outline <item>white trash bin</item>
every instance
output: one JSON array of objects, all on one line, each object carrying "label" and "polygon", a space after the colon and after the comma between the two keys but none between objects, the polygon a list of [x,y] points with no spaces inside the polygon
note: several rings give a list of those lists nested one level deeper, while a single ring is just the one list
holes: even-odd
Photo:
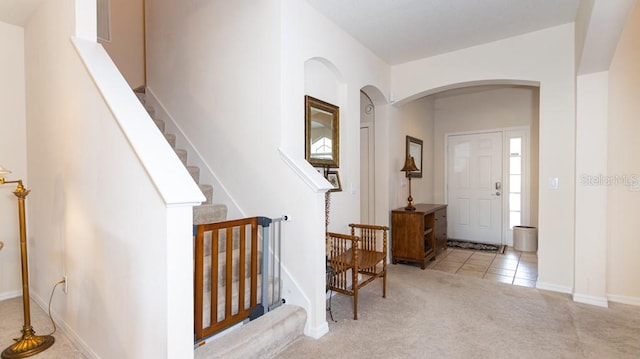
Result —
[{"label": "white trash bin", "polygon": [[537,252],[537,228],[528,226],[514,226],[513,229],[514,249],[519,251],[530,252]]}]

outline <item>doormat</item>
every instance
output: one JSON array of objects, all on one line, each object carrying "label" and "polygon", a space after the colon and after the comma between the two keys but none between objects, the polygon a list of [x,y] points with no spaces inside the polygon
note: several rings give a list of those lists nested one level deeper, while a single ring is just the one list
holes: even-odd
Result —
[{"label": "doormat", "polygon": [[499,254],[503,254],[505,250],[506,245],[501,245],[487,244],[474,242],[453,240],[447,240],[447,246],[450,247],[466,249],[483,251],[495,253]]}]

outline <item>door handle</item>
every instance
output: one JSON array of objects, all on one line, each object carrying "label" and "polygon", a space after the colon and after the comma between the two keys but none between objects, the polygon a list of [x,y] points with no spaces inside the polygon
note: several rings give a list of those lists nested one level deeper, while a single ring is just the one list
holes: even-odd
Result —
[{"label": "door handle", "polygon": [[501,196],[501,192],[502,184],[500,181],[496,181],[498,182],[495,182],[496,196]]}]

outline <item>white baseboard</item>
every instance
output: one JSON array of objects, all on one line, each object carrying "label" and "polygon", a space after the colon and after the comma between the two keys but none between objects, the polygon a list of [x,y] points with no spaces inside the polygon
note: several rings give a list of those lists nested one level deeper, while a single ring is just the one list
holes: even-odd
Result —
[{"label": "white baseboard", "polygon": [[[308,332],[315,333],[315,329],[311,328],[311,322],[309,314],[311,310],[311,301],[300,288],[301,288],[295,279],[291,275],[286,265],[282,265],[282,279],[283,287],[282,296],[286,301],[286,303],[302,307],[306,311],[307,315],[304,331],[305,335],[314,336],[307,334]],[[328,331],[328,324],[325,320],[327,327],[327,333]],[[325,335],[324,333],[319,336]]]},{"label": "white baseboard", "polygon": [[632,305],[636,306],[640,306],[640,298],[636,297],[632,297],[619,295],[613,295],[609,294],[607,296],[609,300],[609,301],[624,304]]},{"label": "white baseboard", "polygon": [[306,327],[305,328],[305,335],[310,337],[314,339],[318,339],[320,338],[329,332],[329,327],[327,322],[326,321],[319,326],[314,328]]},{"label": "white baseboard", "polygon": [[[65,321],[62,320],[60,315],[52,310],[51,312],[51,316],[56,324],[57,330],[62,331],[64,334],[74,347],[76,349],[81,352],[84,357],[88,359],[100,359],[100,357],[77,335],[77,333],[70,328]],[[31,297],[41,308],[45,313],[48,313],[48,302],[36,295],[32,294]]]},{"label": "white baseboard", "polygon": [[16,290],[18,291],[12,291],[0,293],[0,301],[9,299],[21,296],[22,295],[22,291],[20,290]]},{"label": "white baseboard", "polygon": [[567,294],[572,294],[573,292],[573,288],[567,286],[563,286],[549,283],[546,283],[538,281],[536,284],[536,288],[538,289],[545,290],[562,293]]},{"label": "white baseboard", "polygon": [[582,294],[574,293],[573,295],[573,299],[575,302],[592,305],[601,307],[608,308],[608,299],[605,297],[594,296]]}]

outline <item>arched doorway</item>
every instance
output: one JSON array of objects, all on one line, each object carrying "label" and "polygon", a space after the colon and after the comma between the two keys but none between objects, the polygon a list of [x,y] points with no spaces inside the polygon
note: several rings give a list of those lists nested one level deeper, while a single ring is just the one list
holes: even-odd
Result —
[{"label": "arched doorway", "polygon": [[361,190],[360,201],[360,222],[371,224],[375,223],[375,107],[373,102],[365,92],[361,91],[360,94],[360,186]]}]

